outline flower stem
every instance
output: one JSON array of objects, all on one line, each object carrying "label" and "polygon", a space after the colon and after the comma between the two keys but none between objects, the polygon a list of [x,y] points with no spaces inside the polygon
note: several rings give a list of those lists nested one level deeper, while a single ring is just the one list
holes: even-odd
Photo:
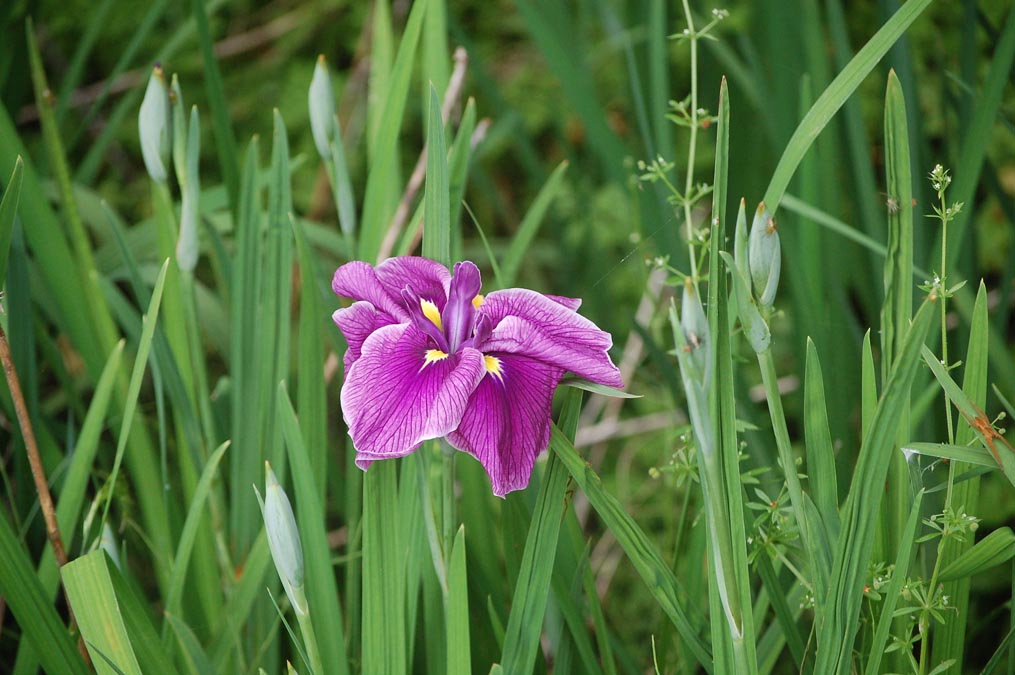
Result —
[{"label": "flower stem", "polygon": [[780,461],[782,465],[794,515],[800,528],[801,537],[807,549],[809,542],[809,535],[803,507],[802,487],[798,475],[789,437],[787,425],[778,387],[776,371],[770,348],[757,353],[767,400]]},{"label": "flower stem", "polygon": [[683,7],[688,29],[688,38],[690,45],[690,56],[691,60],[690,69],[691,87],[690,134],[688,149],[683,206],[687,233],[691,278],[696,284],[698,279],[697,264],[695,256],[691,204],[688,198],[693,187],[693,175],[696,151],[697,132],[699,127],[698,114],[698,99],[697,36],[688,0],[683,0]]},{"label": "flower stem", "polygon": [[309,666],[315,675],[324,675],[324,671],[322,662],[311,617],[309,613],[296,612],[302,635],[307,658]]}]

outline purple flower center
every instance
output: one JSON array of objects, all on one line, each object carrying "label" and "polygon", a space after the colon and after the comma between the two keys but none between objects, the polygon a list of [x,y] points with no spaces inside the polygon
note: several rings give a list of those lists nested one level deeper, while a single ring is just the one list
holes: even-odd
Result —
[{"label": "purple flower center", "polygon": [[477,312],[477,307],[482,303],[480,270],[471,261],[455,263],[447,300],[442,311],[433,300],[420,297],[408,284],[401,292],[404,304],[416,327],[432,339],[436,347],[427,354],[428,362],[458,353],[465,346],[476,347],[489,336],[492,329],[489,319]]}]

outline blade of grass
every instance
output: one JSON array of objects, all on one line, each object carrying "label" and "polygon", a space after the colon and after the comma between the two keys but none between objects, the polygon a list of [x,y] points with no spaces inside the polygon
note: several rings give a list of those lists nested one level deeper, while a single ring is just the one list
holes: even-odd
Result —
[{"label": "blade of grass", "polygon": [[226,672],[230,670],[226,665],[230,652],[241,645],[241,629],[248,619],[255,602],[264,592],[264,578],[272,562],[266,536],[263,529],[251,546],[248,555],[237,568],[240,574],[239,580],[233,586],[229,597],[222,610],[223,623],[217,628],[207,650],[215,673]]},{"label": "blade of grass", "polygon": [[[823,375],[817,351],[812,341],[807,339],[804,397],[804,414],[806,465],[810,495],[822,521],[825,535],[824,541],[829,545],[837,540],[840,527],[838,505],[838,491],[834,452],[828,422]],[[829,547],[829,560],[832,553]],[[815,570],[819,575],[821,570]]]},{"label": "blade of grass", "polygon": [[940,579],[945,582],[971,577],[1006,562],[1015,556],[1015,535],[1009,527],[1002,527],[992,532],[963,552],[941,569]]},{"label": "blade of grass", "polygon": [[[259,302],[261,295],[261,244],[260,221],[262,195],[258,183],[258,140],[255,136],[249,144],[245,162],[234,237],[235,246],[230,313],[230,363],[232,418],[232,439],[236,447],[230,457],[230,485],[236,486],[257,484],[261,464],[260,443],[256,433],[259,425],[250,423],[250,411],[257,411],[258,398],[256,361],[260,321]],[[245,490],[233,489],[231,493],[230,518],[230,533],[236,552],[243,555],[260,526],[258,515]]]},{"label": "blade of grass", "polygon": [[327,483],[328,459],[327,426],[327,400],[324,373],[324,342],[322,336],[322,327],[327,321],[323,310],[317,265],[302,226],[294,218],[290,218],[297,249],[301,282],[297,373],[297,408],[304,442],[310,457],[311,474],[314,478],[318,495],[324,496]]},{"label": "blade of grass", "polygon": [[869,656],[865,671],[865,675],[877,675],[895,615],[895,610],[905,582],[909,577],[909,569],[923,495],[921,490],[914,500],[899,543],[895,565],[891,580],[883,593],[884,600],[874,636],[866,652]]},{"label": "blade of grass", "polygon": [[[537,657],[561,523],[564,511],[564,494],[567,482],[567,470],[555,455],[551,455],[547,464],[536,505],[531,519],[512,600],[500,663],[506,673],[532,672]],[[573,390],[568,393],[559,423],[572,435],[576,432],[582,393]]]},{"label": "blade of grass", "polygon": [[672,621],[679,634],[696,661],[709,673],[713,671],[711,654],[707,646],[695,630],[688,612],[680,598],[682,594],[678,589],[678,582],[670,568],[662,559],[658,551],[645,534],[613,496],[604,490],[601,480],[576,451],[573,445],[556,426],[552,432],[550,448],[566,467],[599,516],[617,539],[660,607]]},{"label": "blade of grass", "polygon": [[968,465],[984,466],[993,469],[998,469],[997,462],[986,448],[980,446],[954,445],[943,443],[912,442],[906,444],[903,449],[904,451],[926,456],[961,462]]},{"label": "blade of grass", "polygon": [[324,501],[318,491],[310,457],[284,383],[280,383],[277,389],[277,412],[288,455],[293,481],[300,535],[305,553],[307,595],[310,614],[314,625],[323,666],[326,673],[341,675],[349,672],[341,612],[341,602],[334,574],[327,537]]},{"label": "blade of grass", "polygon": [[563,179],[569,164],[566,160],[557,166],[533,201],[512,238],[508,249],[501,262],[501,274],[506,287],[514,287],[519,270],[531,244],[541,225],[550,206],[563,185]]},{"label": "blade of grass", "polygon": [[[981,280],[975,301],[963,374],[963,391],[976,406],[982,409],[986,406],[988,369],[988,308],[986,287]],[[942,625],[934,625],[933,662],[938,663],[954,658],[956,664],[944,672],[957,675],[961,672],[967,630],[970,587],[970,579],[959,578],[953,581],[944,580],[944,590],[959,615]],[[979,513],[980,478],[973,478],[953,485],[948,503],[954,511],[972,514]],[[972,537],[962,539],[950,538],[942,542],[939,564],[944,575],[949,566],[971,550],[973,543]],[[955,437],[955,444],[967,446],[975,440],[975,433],[965,419],[958,426]],[[952,481],[972,469],[971,465],[961,461],[949,462],[948,473]]]},{"label": "blade of grass", "polygon": [[[198,530],[205,515],[205,505],[212,487],[212,482],[216,477],[218,465],[230,443],[228,439],[213,452],[206,463],[189,504],[188,512],[178,542],[170,579],[169,589],[165,598],[165,614],[179,616],[187,574],[187,570],[198,534]],[[163,626],[162,637],[164,646],[167,650],[170,646],[169,633],[169,623],[165,622]]]},{"label": "blade of grass", "polygon": [[948,233],[946,269],[953,270],[966,238],[971,215],[976,211],[973,205],[984,161],[991,143],[991,137],[998,112],[1010,85],[1010,74],[1015,63],[1015,11],[1009,10],[1005,25],[999,38],[993,44],[993,56],[983,89],[976,97],[976,108],[972,119],[961,142],[961,154],[954,173],[955,180],[949,191],[949,201],[965,203],[966,207],[949,224]]},{"label": "blade of grass", "polygon": [[78,653],[74,642],[52,604],[51,594],[44,590],[36,575],[31,562],[17,538],[6,517],[0,517],[0,569],[4,570],[0,577],[0,593],[21,628],[23,639],[32,644],[44,670],[52,675],[86,675],[90,672]]},{"label": "blade of grass", "polygon": [[168,625],[172,627],[179,647],[180,659],[191,675],[210,675],[214,672],[208,659],[198,639],[189,626],[176,616],[166,613],[164,616]]},{"label": "blade of grass", "polygon": [[103,549],[98,549],[69,563],[61,569],[61,574],[83,638],[88,646],[98,673],[103,675],[120,671],[126,675],[161,674],[171,675],[176,669],[165,652],[146,611]]},{"label": "blade of grass", "polygon": [[429,0],[413,3],[391,72],[389,84],[384,96],[376,133],[372,134],[375,150],[372,157],[365,190],[361,235],[359,242],[358,258],[365,260],[375,260],[387,228],[398,197],[391,192],[397,175],[397,142],[410,86],[414,58]]},{"label": "blade of grass", "polygon": [[828,86],[801,121],[787,144],[765,191],[764,201],[771,215],[777,211],[790,180],[801,160],[817,136],[896,41],[930,4],[933,0],[910,0],[901,7],[857,53]]},{"label": "blade of grass", "polygon": [[0,289],[4,286],[6,280],[8,259],[14,228],[23,178],[24,164],[20,156],[15,159],[14,168],[5,188],[0,206]]},{"label": "blade of grass", "polygon": [[106,25],[107,17],[114,4],[112,0],[104,0],[94,7],[88,16],[87,25],[75,47],[73,55],[61,79],[59,88],[56,93],[55,109],[58,126],[63,126],[69,107],[70,98],[72,91],[81,85],[85,65],[103,29]]},{"label": "blade of grass", "polygon": [[429,106],[428,119],[426,172],[425,178],[423,256],[450,267],[451,255],[450,210],[447,153],[439,98],[435,87],[431,83],[428,99]]},{"label": "blade of grass", "polygon": [[904,342],[904,348],[898,355],[864,438],[843,516],[843,526],[839,539],[832,571],[827,614],[825,624],[819,628],[817,656],[814,673],[836,673],[849,672],[853,644],[858,626],[863,584],[873,548],[874,528],[890,457],[886,450],[893,446],[898,412],[909,400],[910,389],[919,363],[917,357],[932,324],[934,304],[926,301],[915,316]]},{"label": "blade of grass", "polygon": [[144,318],[142,332],[140,338],[128,389],[114,462],[108,481],[108,490],[99,525],[99,532],[107,521],[108,514],[115,492],[115,488],[120,466],[123,459],[134,418],[139,394],[156,324],[169,262],[168,258],[160,269],[152,294],[152,298]]},{"label": "blade of grass", "polygon": [[470,625],[468,595],[465,534],[464,526],[460,526],[456,535],[448,572],[449,579],[454,581],[450,584],[447,617],[447,674],[452,675],[469,675],[471,671],[471,658]]},{"label": "blade of grass", "polygon": [[363,535],[362,558],[362,652],[361,657],[362,671],[390,675],[401,675],[407,671],[405,624],[405,576],[401,529],[398,520],[398,490],[396,461],[374,461],[364,478],[362,529]]},{"label": "blade of grass", "polygon": [[203,62],[202,74],[212,114],[214,134],[216,145],[219,170],[221,171],[229,199],[230,210],[235,220],[239,212],[240,175],[237,160],[239,155],[230,120],[229,110],[226,101],[222,79],[217,58],[214,53],[214,45],[210,32],[208,21],[208,11],[205,0],[192,0],[191,9]]},{"label": "blade of grass", "polygon": [[463,259],[461,216],[472,154],[472,138],[476,125],[476,108],[474,98],[468,98],[457,132],[449,150],[448,161],[450,217],[451,231],[451,253],[453,261]]},{"label": "blade of grass", "polygon": [[[885,298],[881,311],[882,382],[886,382],[896,354],[902,351],[905,331],[911,321],[913,293],[913,192],[906,104],[898,78],[890,70],[886,87],[884,127],[886,187],[888,194],[888,253],[883,265],[883,283]],[[880,514],[882,526],[878,529],[886,535],[883,559],[897,558],[914,492],[918,487],[911,482],[905,454],[893,451],[890,460],[885,499],[886,503]],[[896,444],[900,446],[910,440],[911,407],[908,400],[899,412]],[[887,667],[892,670],[900,670],[905,667],[903,654],[896,653],[889,657]],[[895,619],[896,633],[905,631],[905,617]],[[841,15],[841,7],[836,6],[835,12]],[[871,203],[870,199],[861,202]]]},{"label": "blade of grass", "polygon": [[559,81],[564,94],[583,122],[588,138],[588,144],[599,157],[604,172],[618,182],[627,181],[628,175],[622,164],[627,151],[617,135],[611,128],[607,120],[604,107],[600,104],[589,69],[582,61],[580,55],[582,51],[576,43],[580,36],[574,29],[576,17],[569,15],[570,9],[562,4],[537,3],[530,0],[522,0],[517,3],[517,8],[535,44],[543,54],[549,68]]},{"label": "blade of grass", "polygon": [[[67,551],[73,550],[75,537],[79,530],[80,511],[98,450],[100,437],[102,433],[113,388],[120,366],[125,341],[121,340],[111,354],[96,387],[77,439],[70,463],[58,493],[56,515]],[[38,568],[39,580],[48,598],[52,600],[59,584],[59,571],[53,550],[47,545]],[[20,643],[13,671],[14,675],[27,675],[37,672],[40,659],[32,640],[24,640]]]}]

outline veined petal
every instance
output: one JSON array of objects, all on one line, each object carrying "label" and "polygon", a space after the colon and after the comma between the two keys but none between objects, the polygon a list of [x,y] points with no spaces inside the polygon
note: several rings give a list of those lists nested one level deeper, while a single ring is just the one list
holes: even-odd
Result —
[{"label": "veined petal", "polygon": [[480,310],[496,322],[492,333],[485,343],[475,345],[485,352],[506,352],[527,356],[574,373],[593,382],[616,387],[623,386],[619,371],[606,352],[612,345],[612,337],[593,323],[567,307],[536,292],[524,289],[508,289],[489,293]]},{"label": "veined petal", "polygon": [[439,311],[443,310],[449,293],[451,275],[445,266],[427,258],[411,256],[388,258],[375,268],[378,280],[392,297],[399,298],[402,290],[409,286],[422,299],[434,303]]},{"label": "veined petal", "polygon": [[553,301],[564,306],[573,311],[577,311],[581,307],[582,301],[580,298],[570,298],[570,297],[545,294],[543,295]]},{"label": "veined petal", "polygon": [[483,355],[474,349],[466,348],[456,355],[435,351],[425,335],[412,324],[397,324],[379,327],[362,342],[361,354],[347,373],[341,393],[341,405],[357,454],[357,464],[364,469],[371,461],[408,455],[424,440],[445,436],[458,426],[471,394],[485,374]]},{"label": "veined petal", "polygon": [[333,276],[332,289],[337,295],[359,301],[368,301],[379,311],[385,314],[395,322],[407,321],[409,317],[401,301],[400,289],[391,292],[379,279],[375,269],[367,263],[360,261],[351,261],[338,268]]},{"label": "veined petal", "polygon": [[377,311],[373,304],[367,301],[358,301],[349,307],[335,311],[332,316],[334,321],[345,337],[348,347],[344,355],[344,365],[346,374],[354,362],[360,357],[362,345],[369,335],[382,326],[394,323],[390,317],[383,313]]},{"label": "veined petal", "polygon": [[491,372],[484,377],[472,395],[458,428],[446,437],[451,445],[476,457],[483,465],[491,479],[494,495],[503,496],[509,492],[523,488],[528,484],[535,459],[548,445],[550,436],[551,408],[553,393],[563,374],[563,369],[520,355],[509,353],[487,353],[486,357],[496,359],[497,375]]}]

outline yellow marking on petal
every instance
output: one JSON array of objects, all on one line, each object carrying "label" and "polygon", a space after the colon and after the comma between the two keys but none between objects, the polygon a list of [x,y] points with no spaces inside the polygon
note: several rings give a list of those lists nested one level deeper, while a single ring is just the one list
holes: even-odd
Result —
[{"label": "yellow marking on petal", "polygon": [[423,313],[438,329],[442,330],[442,322],[440,313],[436,305],[429,300],[421,299],[420,302]]},{"label": "yellow marking on petal", "polygon": [[486,372],[503,381],[503,370],[501,360],[494,356],[488,355],[484,355],[484,363]]},{"label": "yellow marking on petal", "polygon": [[448,356],[448,354],[442,351],[435,349],[430,349],[425,352],[424,367],[438,361],[445,360]]},{"label": "yellow marking on petal", "polygon": [[472,303],[475,309],[479,309],[485,300],[484,295],[478,294],[473,298]]}]

